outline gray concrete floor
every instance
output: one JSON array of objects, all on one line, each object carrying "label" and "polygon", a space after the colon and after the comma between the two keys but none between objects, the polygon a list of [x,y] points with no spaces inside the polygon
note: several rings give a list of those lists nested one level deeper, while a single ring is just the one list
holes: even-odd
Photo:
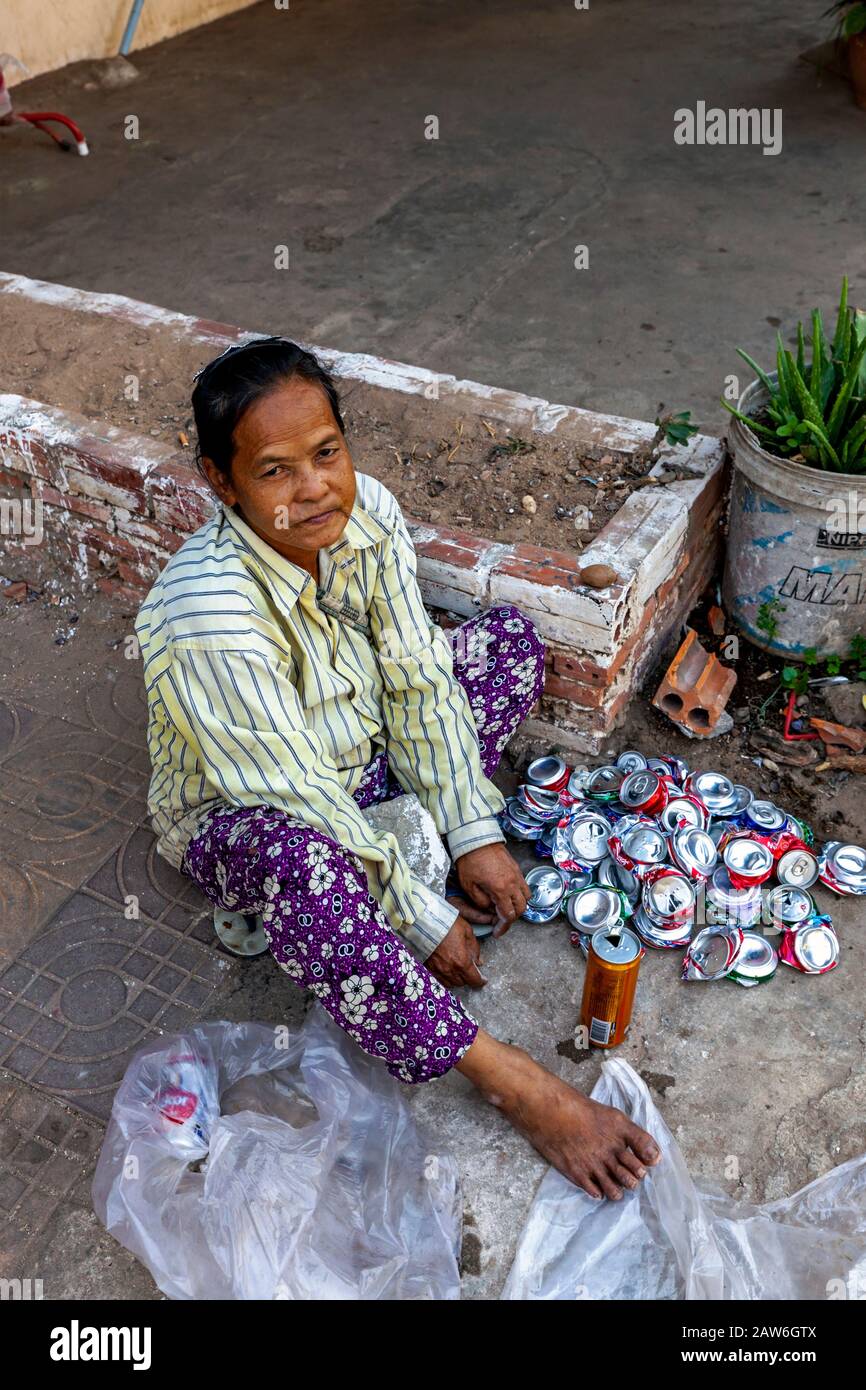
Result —
[{"label": "gray concrete floor", "polygon": [[[281,11],[266,3],[133,55],[141,79],[120,91],[86,91],[81,66],[43,77],[15,90],[19,106],[65,108],[82,123],[94,147],[87,162],[60,156],[48,140],[24,129],[1,133],[0,262],[4,269],[148,300],[190,312],[348,350],[369,351],[593,409],[652,419],[659,403],[690,409],[710,429],[726,419],[717,404],[725,373],[738,370],[737,344],[766,359],[776,319],[788,330],[815,303],[831,308],[844,270],[864,299],[865,114],[854,106],[847,85],[797,61],[828,32],[815,0],[733,0],[722,6],[683,0],[595,0],[585,12],[559,0],[483,0],[468,7],[457,0],[371,0],[362,7],[322,0]],[[701,101],[720,106],[782,108],[784,150],[774,158],[749,147],[679,147],[673,142],[674,110]],[[573,248],[589,246],[589,270],[573,269]],[[140,139],[124,140],[124,117],[139,117]],[[277,244],[290,248],[290,269],[273,269]],[[424,139],[425,118],[439,117],[439,140]]]},{"label": "gray concrete floor", "polygon": [[[177,1033],[198,1019],[257,1020],[296,1026],[313,1006],[268,957],[240,962],[217,948],[209,907],[193,887],[157,859],[146,816],[147,765],[140,669],[122,654],[131,619],[101,598],[80,607],[76,624],[69,601],[0,606],[0,648],[5,655],[0,692],[0,1277],[43,1279],[45,1299],[160,1297],[148,1273],[104,1231],[90,1207],[90,1181],[116,1086],[133,1050],[160,1032]],[[836,920],[842,949],[840,968],[823,978],[806,977],[782,966],[766,987],[684,984],[678,978],[680,953],[651,952],[642,965],[633,1028],[619,1052],[642,1074],[695,1175],[746,1201],[780,1198],[866,1149],[866,1050],[861,988],[866,960],[862,899],[837,900],[821,889],[819,899]],[[464,1199],[463,1289],[466,1299],[497,1298],[545,1164],[458,1073],[411,1093],[416,1114],[459,1159]],[[573,1046],[583,980],[583,962],[561,920],[543,927],[522,923],[483,950],[489,986],[466,997],[469,1007],[494,1035],[522,1046],[570,1083],[589,1091],[599,1074],[600,1057]],[[862,780],[827,785],[797,772],[791,781],[761,781],[762,790],[811,819],[819,839],[862,837]],[[719,767],[754,786],[760,776],[737,735],[700,749],[673,734],[656,713],[637,701],[614,746],[673,750],[701,767]],[[509,790],[515,779],[506,759],[497,778]],[[139,900],[139,918],[124,914],[131,893]]]},{"label": "gray concrete floor", "polygon": [[[595,409],[648,417],[661,399],[718,424],[717,396],[737,342],[764,356],[775,317],[787,325],[815,301],[830,307],[843,269],[863,293],[863,122],[845,86],[797,64],[796,55],[821,37],[820,5],[739,0],[724,7],[677,2],[594,3],[586,13],[560,3],[423,4],[415,0],[372,0],[362,8],[329,1],[280,13],[266,4],[135,56],[141,79],[122,91],[84,90],[81,70],[46,76],[15,92],[19,105],[67,108],[85,126],[95,153],[78,162],[22,129],[1,134],[0,265],[9,270],[135,297],[344,349],[367,350]],[[206,908],[155,862],[144,813],[146,770],[139,676],[113,644],[130,630],[130,618],[96,602],[66,645],[54,645],[70,618],[36,604],[2,614],[3,701],[0,713],[0,815],[5,903],[0,946],[0,1276],[45,1277],[45,1297],[157,1297],[148,1275],[101,1230],[88,1205],[88,1182],[112,1093],[130,1048],[153,1021],[168,1030],[195,1016],[299,1020],[304,1000],[268,962],[233,963],[214,949]],[[667,955],[648,958],[627,1057],[647,1078],[695,1173],[725,1185],[725,1158],[738,1156],[741,1177],[727,1183],[746,1198],[779,1197],[863,1149],[862,913],[856,900],[837,904],[844,968],[818,981],[783,970],[766,990],[682,986]],[[465,1294],[475,1298],[497,1295],[543,1163],[454,1076],[415,1097],[418,1113],[438,1126],[461,1160],[466,1205]],[[487,951],[491,985],[474,1003],[481,1021],[588,1088],[600,1065],[571,1047],[583,968],[562,929],[519,927]],[[778,106],[784,111],[784,153],[771,159],[754,150],[674,146],[673,110],[701,99],[711,104]],[[816,806],[819,832],[863,833],[854,782],[847,796]],[[639,709],[623,741],[656,750],[661,730]],[[104,953],[125,942],[126,995],[115,1000],[102,973],[119,972]],[[142,895],[142,923],[133,933],[121,907],[130,888]],[[590,246],[590,270],[572,270],[574,244]],[[274,245],[290,246],[291,270],[273,270]],[[125,142],[121,122],[138,114],[142,138]],[[422,139],[427,115],[440,116],[440,141]]]}]

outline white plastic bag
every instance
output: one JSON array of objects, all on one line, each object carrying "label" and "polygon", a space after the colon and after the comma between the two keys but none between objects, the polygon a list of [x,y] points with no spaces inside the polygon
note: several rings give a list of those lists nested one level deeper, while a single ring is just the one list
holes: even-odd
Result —
[{"label": "white plastic bag", "polygon": [[625,1193],[620,1202],[594,1200],[552,1169],[544,1177],[528,1217],[502,1297],[506,1299],[559,1299],[814,1300],[850,1296],[850,1289],[866,1290],[866,1155],[848,1161],[786,1199],[758,1206],[739,1205],[725,1194],[711,1192],[692,1182],[680,1151],[639,1076],[623,1059],[606,1060],[592,1098],[620,1108],[652,1135],[662,1149],[662,1158],[635,1191]]},{"label": "white plastic bag", "polygon": [[456,1161],[420,1135],[399,1083],[346,1036],[321,1009],[314,1009],[296,1034],[259,1024],[215,1022],[197,1026],[181,1037],[165,1038],[135,1054],[117,1094],[93,1183],[95,1212],[118,1241],[141,1259],[165,1294],[176,1299],[459,1299],[458,1263],[462,1210]]}]

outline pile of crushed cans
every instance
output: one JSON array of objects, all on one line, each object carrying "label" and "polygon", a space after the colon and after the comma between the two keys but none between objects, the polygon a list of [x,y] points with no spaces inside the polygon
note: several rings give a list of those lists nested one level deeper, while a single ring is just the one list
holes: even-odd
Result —
[{"label": "pile of crushed cans", "polygon": [[[710,981],[727,978],[749,988],[773,977],[780,961],[804,974],[824,974],[838,965],[839,943],[830,915],[819,911],[810,890],[819,881],[838,894],[866,895],[866,850],[856,845],[830,841],[817,853],[810,826],[718,772],[691,771],[679,757],[649,757],[629,749],[612,764],[596,768],[570,767],[554,754],[535,759],[528,768],[525,781],[499,818],[506,835],[532,843],[542,863],[525,874],[532,896],[523,917],[534,923],[549,922],[562,913],[570,924],[572,942],[587,954],[591,936],[602,928],[615,931],[627,922],[645,948],[684,949],[682,979]],[[757,927],[762,924],[779,936],[778,948]]]}]

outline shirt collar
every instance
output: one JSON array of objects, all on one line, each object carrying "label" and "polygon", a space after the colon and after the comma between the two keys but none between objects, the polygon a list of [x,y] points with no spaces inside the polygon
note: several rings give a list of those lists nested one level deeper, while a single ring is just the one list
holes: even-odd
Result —
[{"label": "shirt collar", "polygon": [[[297,600],[309,583],[316,583],[310,573],[287,559],[256,533],[232,507],[222,504],[223,516],[232,529],[243,550],[257,562],[266,582],[278,580],[283,587],[288,589],[293,600]],[[328,550],[335,566],[341,569],[353,564],[355,551],[374,545],[390,533],[390,528],[383,519],[366,509],[357,498],[341,536]]]}]

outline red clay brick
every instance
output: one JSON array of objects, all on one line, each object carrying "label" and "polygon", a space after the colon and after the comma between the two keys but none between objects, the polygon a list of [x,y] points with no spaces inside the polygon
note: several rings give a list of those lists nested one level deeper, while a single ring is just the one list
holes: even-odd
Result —
[{"label": "red clay brick", "polygon": [[31,479],[29,475],[21,472],[0,469],[0,484],[30,491],[31,490]]},{"label": "red clay brick", "polygon": [[[513,546],[510,553],[496,563],[496,573],[523,580],[542,586],[553,586],[565,589],[583,588],[580,577],[580,557],[578,553],[534,546],[526,543],[520,543]],[[620,582],[598,593],[607,602],[614,601],[624,593],[624,586]]]},{"label": "red clay brick", "polygon": [[697,633],[691,628],[669,667],[652,701],[654,707],[666,714],[677,724],[684,724],[687,729],[699,735],[710,734],[717,724],[736,682],[736,672],[722,665],[714,654],[705,651],[697,639]]},{"label": "red clay brick", "polygon": [[581,682],[560,676],[551,671],[545,678],[544,693],[553,698],[568,700],[584,708],[598,708],[604,703],[607,693],[605,689],[586,685]]},{"label": "red clay brick", "polygon": [[92,527],[81,531],[80,540],[90,549],[107,552],[115,556],[132,560],[137,560],[141,554],[145,553],[140,548],[116,534],[104,531],[96,527]]},{"label": "red clay brick", "polygon": [[62,494],[40,479],[35,479],[34,484],[34,496],[40,498],[45,504],[88,517],[106,524],[112,517],[112,508],[104,504],[95,502],[72,494]]},{"label": "red clay brick", "polygon": [[97,578],[96,583],[101,590],[119,602],[128,604],[131,610],[136,613],[142,602],[142,590],[124,584],[120,579],[104,576]]}]

